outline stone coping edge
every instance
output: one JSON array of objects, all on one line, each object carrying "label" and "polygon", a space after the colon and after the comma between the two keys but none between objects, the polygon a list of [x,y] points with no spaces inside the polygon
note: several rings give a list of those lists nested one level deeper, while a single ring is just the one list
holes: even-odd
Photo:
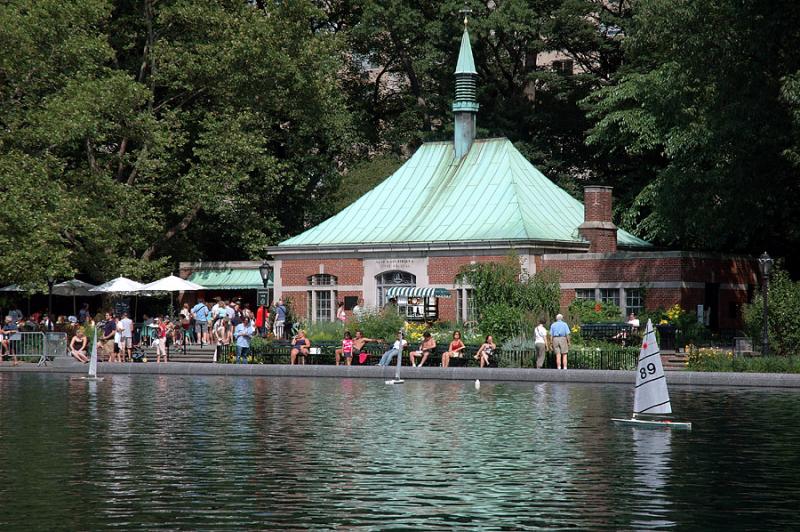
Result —
[{"label": "stone coping edge", "polygon": [[[243,365],[200,363],[144,363],[98,363],[98,375],[121,374],[249,376],[288,377],[368,378],[387,380],[394,378],[395,367],[359,366],[298,365],[260,364]],[[415,368],[403,366],[400,375],[404,379],[457,380],[472,381],[479,379],[483,381],[597,383],[632,385],[635,381],[634,371],[606,370],[572,370],[501,368],[447,368],[433,367]],[[667,373],[669,385],[674,386],[720,386],[782,388],[800,388],[800,374],[727,373],[676,371]],[[29,363],[14,367],[5,363],[0,366],[0,372],[86,374],[87,365],[57,361],[42,367]]]}]

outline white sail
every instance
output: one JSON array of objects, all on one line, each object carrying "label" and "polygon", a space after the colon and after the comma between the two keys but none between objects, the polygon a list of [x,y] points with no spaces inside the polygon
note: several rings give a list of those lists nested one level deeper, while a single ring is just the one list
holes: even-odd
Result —
[{"label": "white sail", "polygon": [[97,372],[97,326],[94,332],[94,336],[92,344],[92,349],[89,366],[88,375],[91,378],[96,378]]},{"label": "white sail", "polygon": [[654,329],[651,320],[648,320],[640,351],[636,373],[636,380],[634,402],[634,415],[641,414],[668,414],[672,413],[666,380]]}]

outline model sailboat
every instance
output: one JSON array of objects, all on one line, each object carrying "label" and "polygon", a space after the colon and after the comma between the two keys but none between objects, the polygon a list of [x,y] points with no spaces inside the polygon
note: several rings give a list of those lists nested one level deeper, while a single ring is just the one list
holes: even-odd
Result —
[{"label": "model sailboat", "polygon": [[633,424],[643,426],[654,426],[685,429],[691,429],[691,422],[678,422],[665,419],[651,418],[641,418],[640,416],[655,416],[671,414],[672,410],[667,385],[666,378],[654,329],[651,320],[648,320],[637,364],[633,415],[631,419],[611,419],[615,422]]}]

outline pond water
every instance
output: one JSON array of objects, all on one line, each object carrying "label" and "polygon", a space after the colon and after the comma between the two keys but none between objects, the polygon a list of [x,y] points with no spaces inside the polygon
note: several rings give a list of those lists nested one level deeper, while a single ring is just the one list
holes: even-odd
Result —
[{"label": "pond water", "polygon": [[695,423],[691,432],[615,427],[608,418],[629,413],[633,392],[625,386],[531,383],[484,383],[478,391],[472,382],[412,382],[396,387],[372,380],[147,376],[112,376],[93,384],[64,375],[0,373],[0,529],[309,529],[405,529],[648,528],[715,529],[724,527],[773,529],[797,527],[800,476],[800,392],[787,390],[672,388],[673,404],[680,417]]}]

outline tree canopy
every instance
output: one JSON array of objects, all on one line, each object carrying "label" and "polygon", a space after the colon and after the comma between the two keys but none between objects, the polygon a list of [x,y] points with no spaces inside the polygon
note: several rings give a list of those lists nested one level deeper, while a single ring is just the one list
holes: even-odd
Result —
[{"label": "tree canopy", "polygon": [[[0,5],[0,45],[11,52],[0,55],[0,280],[41,287],[46,278],[83,274],[98,282],[120,274],[146,279],[172,271],[180,260],[260,259],[272,245],[330,216],[388,176],[421,142],[452,138],[453,73],[461,33],[463,0],[213,0],[10,0]],[[508,137],[545,174],[578,197],[584,184],[614,185],[618,224],[658,244],[694,249],[788,255],[791,270],[798,241],[796,194],[800,161],[800,6],[788,0],[766,3],[729,0],[542,0],[468,0],[469,28],[479,80],[479,135]],[[574,62],[574,74],[549,64],[555,53]]]}]

